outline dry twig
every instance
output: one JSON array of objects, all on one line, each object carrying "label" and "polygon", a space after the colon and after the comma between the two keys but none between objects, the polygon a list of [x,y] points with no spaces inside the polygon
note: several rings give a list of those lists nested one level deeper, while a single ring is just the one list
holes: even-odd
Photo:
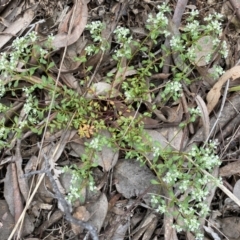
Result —
[{"label": "dry twig", "polygon": [[99,240],[97,232],[95,228],[91,224],[77,219],[72,216],[70,210],[69,206],[67,202],[62,194],[59,189],[53,175],[51,171],[52,170],[50,166],[49,162],[54,160],[49,159],[43,152],[43,155],[45,163],[45,170],[35,171],[24,175],[25,177],[28,176],[41,173],[47,175],[52,185],[53,190],[55,193],[55,197],[59,202],[64,211],[65,217],[65,219],[71,223],[72,223],[86,229],[90,232],[91,235],[93,240]]}]

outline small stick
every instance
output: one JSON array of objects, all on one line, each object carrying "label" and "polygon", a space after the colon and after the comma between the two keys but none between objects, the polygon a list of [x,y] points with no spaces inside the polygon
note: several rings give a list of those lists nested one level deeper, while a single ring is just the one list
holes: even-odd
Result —
[{"label": "small stick", "polygon": [[[99,240],[97,232],[95,228],[91,224],[77,219],[72,216],[69,208],[68,204],[63,195],[60,191],[54,178],[53,174],[51,172],[51,168],[49,162],[50,161],[54,161],[50,159],[49,160],[49,161],[45,153],[42,152],[44,158],[45,164],[45,168],[44,170],[36,171],[30,173],[24,174],[24,177],[28,177],[32,175],[41,173],[42,174],[46,174],[48,177],[52,185],[53,189],[54,193],[55,191],[55,196],[61,205],[64,211],[65,215],[65,219],[69,222],[84,228],[88,230],[91,235],[93,240]],[[40,148],[40,144],[38,147]]]},{"label": "small stick", "polygon": [[45,173],[48,177],[52,185],[53,189],[55,193],[55,197],[57,198],[61,205],[64,211],[65,215],[65,219],[71,223],[78,225],[86,229],[90,232],[91,235],[93,240],[99,240],[97,232],[95,228],[91,224],[77,219],[72,216],[70,212],[69,207],[67,202],[62,194],[59,189],[52,173],[51,174],[51,169],[49,164],[47,156],[43,153],[44,161],[45,159],[46,168]]}]

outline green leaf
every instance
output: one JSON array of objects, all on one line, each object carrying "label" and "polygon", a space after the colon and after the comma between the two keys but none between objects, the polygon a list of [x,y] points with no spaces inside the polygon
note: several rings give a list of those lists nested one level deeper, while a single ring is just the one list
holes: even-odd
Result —
[{"label": "green leaf", "polygon": [[237,86],[229,88],[229,92],[231,92],[240,91],[240,86]]},{"label": "green leaf", "polygon": [[50,62],[50,64],[49,64],[47,69],[49,70],[51,68],[55,66],[55,63],[54,62]]},{"label": "green leaf", "polygon": [[153,179],[151,180],[151,184],[156,185],[160,185],[160,184],[157,180]]}]

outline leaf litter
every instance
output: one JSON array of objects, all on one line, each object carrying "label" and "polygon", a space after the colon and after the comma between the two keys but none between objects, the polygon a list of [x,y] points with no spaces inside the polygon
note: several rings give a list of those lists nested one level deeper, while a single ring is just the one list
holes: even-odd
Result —
[{"label": "leaf litter", "polygon": [[[39,4],[35,1],[21,2],[10,0],[6,4],[3,0],[0,4],[1,18],[1,26],[0,47],[3,53],[9,47],[12,40],[34,30],[45,36],[52,33],[55,37],[53,41],[55,52],[51,54],[56,63],[60,63],[66,49],[66,56],[59,68],[53,68],[51,74],[58,83],[56,74],[61,73],[61,81],[58,86],[66,86],[74,90],[79,94],[93,101],[98,98],[105,102],[122,97],[124,92],[120,85],[127,77],[136,75],[136,71],[128,69],[127,58],[121,62],[121,71],[116,69],[114,61],[110,62],[111,51],[97,54],[84,64],[94,66],[89,79],[87,91],[79,84],[84,75],[88,75],[80,63],[74,60],[82,56],[86,46],[92,41],[84,31],[87,23],[96,19],[102,19],[107,26],[103,33],[114,48],[113,30],[119,25],[129,26],[136,39],[142,39],[146,36],[145,23],[154,3],[150,1],[95,1],[78,0],[69,2],[59,1],[57,6],[46,0]],[[229,79],[230,85],[239,79],[239,51],[235,53],[234,47],[239,50],[239,43],[236,32],[239,32],[240,21],[237,17],[232,18],[235,6],[232,0],[220,6],[215,0],[216,7],[233,25],[223,33],[230,44],[229,55],[225,62],[216,57],[210,61],[225,67],[225,73],[214,82],[208,80],[209,65],[203,58],[213,50],[211,36],[204,36],[198,43],[197,58],[195,62],[197,71],[189,77],[201,75],[202,79],[193,82],[184,93],[187,100],[167,103],[159,109],[153,109],[154,117],[144,116],[144,110],[139,111],[127,102],[116,101],[112,106],[113,118],[112,125],[118,129],[118,119],[122,116],[131,118],[142,117],[145,128],[145,132],[164,147],[168,146],[175,151],[187,150],[194,144],[203,143],[216,121],[218,123],[210,138],[219,140],[218,152],[222,161],[220,169],[216,168],[215,173],[223,178],[225,186],[239,199],[239,156],[235,154],[239,149],[239,127],[239,93],[229,92],[221,114],[217,117],[225,84]],[[85,229],[71,223],[71,225],[62,224],[65,208],[58,202],[58,209],[54,207],[54,199],[57,200],[50,180],[43,175],[23,177],[24,173],[44,169],[44,155],[51,156],[49,164],[54,173],[53,177],[61,193],[66,195],[71,189],[71,173],[62,173],[63,166],[70,164],[85,153],[85,143],[92,141],[92,132],[83,138],[79,138],[77,131],[65,129],[54,133],[48,132],[41,138],[29,130],[20,140],[13,135],[10,146],[1,152],[1,187],[3,193],[1,203],[1,239],[12,239],[14,234],[19,234],[19,239],[48,239],[47,234],[51,228],[50,236],[61,236],[61,231],[65,232],[66,240],[78,236],[81,240],[86,234]],[[73,216],[81,221],[90,223],[96,228],[100,239],[128,239],[128,235],[135,239],[194,239],[192,232],[177,232],[173,225],[182,221],[175,217],[156,213],[151,205],[150,194],[154,194],[169,197],[159,185],[152,185],[150,181],[157,179],[149,164],[142,165],[135,159],[127,160],[123,158],[122,150],[104,146],[96,155],[94,172],[97,190],[93,193],[86,187],[82,188],[81,197],[71,207]],[[223,236],[227,239],[239,239],[239,205],[213,186],[207,185],[212,191],[206,200],[210,208],[220,211],[217,217],[211,213],[207,220],[203,219],[201,227],[205,229],[205,239],[219,239]],[[183,121],[188,113],[184,105],[199,106],[202,117],[190,127],[180,128],[179,123]],[[185,1],[181,7],[170,1],[174,13],[171,34],[179,34],[182,17]],[[7,102],[14,105],[8,113],[9,118],[17,112],[24,119],[21,98],[13,100],[2,98],[1,102]],[[171,77],[171,71],[154,72],[149,78],[159,86]],[[201,8],[208,12],[215,11],[211,4],[198,2],[186,8]],[[175,52],[172,60],[180,70],[189,69]],[[112,85],[104,79],[106,72],[116,74],[116,79]],[[153,100],[150,93],[143,109],[151,109]],[[107,138],[112,137],[110,132],[102,131],[101,135]],[[42,81],[38,76],[34,76],[33,81],[38,84]],[[44,98],[45,104],[50,103],[46,92]],[[173,213],[177,211],[173,206],[167,209]],[[149,161],[153,161],[153,154],[148,154]],[[22,232],[17,230],[22,220]],[[38,21],[37,15],[42,17],[43,21]],[[211,42],[205,48],[206,39]],[[53,120],[57,114],[51,114]],[[43,145],[37,146],[44,139]],[[60,224],[61,230],[56,230]],[[160,88],[154,92],[158,94]]]}]

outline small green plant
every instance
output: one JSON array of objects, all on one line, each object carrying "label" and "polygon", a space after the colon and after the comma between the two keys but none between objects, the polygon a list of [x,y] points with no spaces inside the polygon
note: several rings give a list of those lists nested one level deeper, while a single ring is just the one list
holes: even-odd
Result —
[{"label": "small green plant", "polygon": [[[121,132],[111,129],[113,145],[117,143],[117,145],[120,149],[124,149],[126,153],[125,157],[138,159],[143,164],[148,163],[159,179],[159,182],[153,182],[153,184],[164,184],[169,191],[168,193],[171,200],[167,201],[163,197],[154,195],[152,197],[152,203],[158,212],[165,213],[169,206],[176,205],[179,212],[170,214],[175,214],[176,223],[175,227],[178,232],[185,230],[190,231],[195,233],[197,239],[202,239],[203,236],[199,229],[200,224],[198,219],[207,216],[209,209],[204,201],[208,193],[205,187],[207,183],[213,180],[202,174],[201,169],[210,171],[216,166],[220,164],[220,160],[214,152],[216,144],[211,142],[203,148],[194,147],[189,153],[180,152],[176,152],[171,149],[164,149],[153,142],[149,136],[148,139],[149,145],[142,139],[147,137],[142,124],[139,125],[139,121],[122,117],[118,120],[121,121]],[[171,11],[166,4],[158,7],[159,11],[156,15],[150,14],[145,27],[149,30],[149,34],[143,42],[134,41],[128,29],[119,26],[114,33],[116,42],[119,44],[113,55],[113,59],[117,61],[118,74],[125,71],[121,66],[121,62],[123,58],[127,59],[129,68],[136,70],[136,75],[125,79],[122,83],[122,87],[126,102],[140,102],[147,99],[149,88],[146,84],[146,77],[151,76],[153,72],[161,69],[163,63],[163,59],[154,55],[150,47],[146,47],[145,42],[149,40],[156,44],[159,37],[167,37],[172,36],[170,42],[172,51],[178,54],[187,67],[181,71],[182,67],[176,66],[172,80],[166,83],[161,95],[164,102],[171,100],[177,101],[182,92],[182,80],[187,84],[191,82],[188,77],[189,69],[195,67],[194,62],[196,58],[195,51],[200,48],[197,41],[202,37],[210,35],[214,40],[214,47],[212,52],[205,57],[206,64],[210,62],[213,56],[214,51],[218,48],[220,43],[219,36],[221,29],[221,14],[214,14],[204,19],[205,22],[201,24],[194,18],[198,17],[198,11],[191,11],[187,20],[187,24],[182,34],[173,37],[171,32],[168,28],[168,19],[165,14]],[[149,57],[141,62],[142,67],[137,69],[130,65],[133,60],[140,53]],[[190,119],[184,125],[194,121],[201,113],[197,107],[196,109],[189,109]],[[227,55],[227,49],[226,42],[222,41],[220,48],[220,52],[225,59]],[[214,77],[216,78],[223,74],[223,69],[219,66],[215,66]],[[111,84],[122,82],[115,78],[116,75],[112,75],[107,79]],[[154,157],[153,161],[147,161],[147,155],[147,153],[152,152]],[[164,161],[159,164],[159,157]],[[190,158],[195,164],[191,163]]]},{"label": "small green plant", "polygon": [[[51,110],[55,115],[54,119],[50,121],[48,127],[52,132],[65,127],[70,123],[70,127],[78,129],[79,138],[87,138],[91,139],[85,142],[85,151],[81,158],[81,168],[75,165],[64,168],[64,170],[72,173],[72,185],[68,198],[70,202],[80,197],[81,188],[88,185],[90,190],[95,190],[94,178],[92,172],[97,165],[95,161],[97,154],[105,146],[122,150],[126,158],[137,158],[141,164],[148,164],[157,176],[159,181],[152,183],[164,185],[168,191],[168,197],[152,195],[152,204],[158,213],[166,213],[168,208],[174,205],[179,211],[172,213],[176,219],[175,226],[177,231],[187,230],[196,234],[197,239],[203,239],[199,229],[199,217],[206,217],[209,211],[208,207],[204,202],[208,193],[205,187],[208,182],[213,180],[202,174],[201,170],[211,171],[216,166],[220,164],[218,156],[214,152],[217,143],[211,142],[203,147],[195,147],[188,153],[175,151],[171,148],[163,148],[145,133],[143,121],[144,115],[151,116],[152,111],[146,111],[145,114],[127,117],[113,110],[115,102],[125,103],[130,110],[139,109],[143,102],[150,102],[154,96],[151,90],[155,87],[145,81],[154,73],[160,72],[164,62],[164,56],[154,53],[158,40],[170,37],[171,50],[163,49],[166,54],[178,54],[185,67],[177,66],[172,68],[173,75],[172,79],[164,84],[161,94],[163,105],[169,101],[177,101],[182,93],[182,83],[190,84],[189,69],[194,69],[195,53],[199,47],[198,40],[204,36],[210,35],[214,40],[214,52],[220,44],[220,52],[223,57],[227,57],[227,46],[225,41],[220,42],[219,35],[221,30],[220,14],[214,14],[204,19],[205,23],[197,21],[198,11],[191,11],[186,21],[186,26],[181,34],[175,35],[169,28],[169,23],[167,15],[172,11],[165,3],[157,7],[158,12],[149,14],[146,25],[148,36],[141,42],[134,39],[129,29],[118,26],[113,33],[115,48],[111,55],[116,67],[115,71],[106,74],[103,78],[116,90],[122,89],[117,98],[111,99],[105,96],[93,95],[93,97],[86,97],[86,93],[81,95],[65,86],[61,87],[56,87],[49,70],[55,65],[50,59],[52,35],[48,39],[44,45],[40,44],[37,34],[33,32],[26,36],[15,40],[12,45],[12,50],[9,54],[1,53],[0,64],[1,77],[0,84],[0,98],[9,96],[18,97],[24,96],[23,114],[16,113],[10,120],[6,117],[13,106],[9,104],[0,103],[0,111],[5,117],[0,120],[0,148],[8,147],[10,143],[10,137],[13,132],[18,138],[29,130],[40,135],[44,126],[46,115],[50,108],[48,104],[39,100],[42,93],[48,94],[49,98],[55,96],[54,103]],[[110,49],[110,45],[102,34],[105,27],[100,21],[88,23],[85,30],[89,32],[93,42],[86,47],[82,56],[75,60],[85,63],[93,56]],[[87,94],[92,83],[90,80],[92,67],[88,66],[85,71],[87,75],[79,82]],[[184,122],[181,127],[196,120],[200,113],[198,108],[189,110],[190,118],[188,122]],[[214,74],[217,78],[224,71],[216,65]],[[101,130],[106,130],[111,134],[111,138],[106,138],[101,134]],[[204,57],[208,64],[213,56],[213,52]],[[148,160],[148,153],[153,153],[153,161]],[[135,73],[126,76],[126,72],[131,70]],[[20,82],[25,82],[24,87],[20,87]],[[133,64],[137,58],[140,64]],[[151,108],[158,108],[154,104]],[[114,120],[115,127],[111,124]],[[22,66],[19,72],[18,66]]]},{"label": "small green plant", "polygon": [[[152,182],[155,184],[161,184],[162,180],[168,187],[168,196],[172,200],[167,202],[167,198],[160,196],[153,195],[151,201],[156,210],[161,213],[166,213],[169,207],[173,205],[178,206],[178,212],[173,213],[176,220],[175,228],[179,232],[186,230],[196,233],[196,239],[202,239],[203,235],[199,230],[200,224],[197,218],[205,218],[208,214],[210,210],[208,206],[204,201],[209,193],[205,187],[208,182],[212,182],[213,179],[203,174],[200,169],[204,169],[210,171],[221,163],[219,157],[214,153],[217,146],[216,142],[212,141],[203,148],[201,147],[194,146],[189,153],[181,153],[172,151],[171,149],[167,151],[163,151],[161,147],[154,147],[154,158],[151,167],[158,172],[159,176],[163,176],[159,182]],[[158,156],[161,156],[165,163],[158,163]]]}]

